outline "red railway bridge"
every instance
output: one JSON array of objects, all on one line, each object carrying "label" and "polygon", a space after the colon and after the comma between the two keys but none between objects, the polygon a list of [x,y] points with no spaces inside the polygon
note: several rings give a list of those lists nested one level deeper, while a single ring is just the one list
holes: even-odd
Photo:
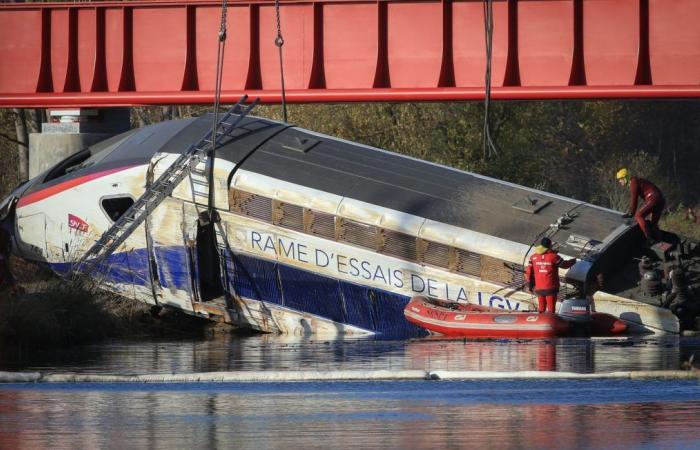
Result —
[{"label": "red railway bridge", "polygon": [[[208,0],[150,1],[4,4],[0,6],[0,107],[127,106],[149,104],[212,103],[214,92],[221,2]],[[609,98],[696,98],[700,96],[700,0],[493,0],[492,98],[504,99]],[[486,59],[483,4],[482,0],[280,0],[287,101],[298,102],[462,100],[483,98]],[[276,32],[274,2],[265,0],[230,0],[228,11],[228,33],[222,83],[222,101],[228,102],[246,93],[271,104],[281,100],[279,58],[274,42]]]}]

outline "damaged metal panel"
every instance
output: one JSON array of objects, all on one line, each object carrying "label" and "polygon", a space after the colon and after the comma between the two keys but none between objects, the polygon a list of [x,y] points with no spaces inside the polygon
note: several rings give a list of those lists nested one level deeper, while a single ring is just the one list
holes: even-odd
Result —
[{"label": "damaged metal panel", "polygon": [[182,201],[167,197],[154,211],[151,216],[153,227],[152,237],[154,249],[154,254],[162,291],[162,303],[191,311],[194,298],[192,290],[191,277],[191,266],[183,235],[183,226],[184,222]]},{"label": "damaged metal panel", "polygon": [[192,295],[192,301],[201,301],[201,294],[198,289],[199,283],[199,276],[200,269],[198,264],[196,248],[197,236],[197,227],[199,211],[197,207],[193,204],[184,202],[182,206],[183,215],[181,227],[182,233],[181,233],[186,259],[186,265],[189,275],[188,279]]}]

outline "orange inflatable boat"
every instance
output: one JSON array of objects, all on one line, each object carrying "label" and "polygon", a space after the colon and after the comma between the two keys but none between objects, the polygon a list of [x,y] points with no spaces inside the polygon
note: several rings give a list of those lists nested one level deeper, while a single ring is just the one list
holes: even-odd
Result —
[{"label": "orange inflatable boat", "polygon": [[[411,299],[404,309],[404,314],[408,321],[432,332],[454,337],[493,338],[549,338],[568,335],[573,323],[555,314],[513,311],[484,307],[477,305],[428,301],[425,297],[418,296]],[[597,335],[611,335],[624,333],[627,327],[623,322],[608,314],[592,313],[590,317],[590,332]]]}]

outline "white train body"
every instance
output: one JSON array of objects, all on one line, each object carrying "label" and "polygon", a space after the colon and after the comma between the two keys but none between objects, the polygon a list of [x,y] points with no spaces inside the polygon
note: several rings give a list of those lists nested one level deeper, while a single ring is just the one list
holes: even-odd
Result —
[{"label": "white train body", "polygon": [[[519,310],[533,310],[534,296],[523,290],[522,265],[538,235],[550,234],[564,256],[584,258],[569,271],[562,271],[563,295],[581,295],[596,274],[615,264],[610,258],[635,231],[617,212],[317,134],[264,119],[249,118],[240,137],[218,150],[214,174],[214,204],[221,221],[216,225],[202,225],[197,218],[208,207],[194,201],[192,181],[185,179],[94,275],[105,288],[151,304],[178,308],[187,312],[267,332],[405,336],[421,335],[424,331],[405,321],[402,309],[413,295]],[[67,271],[133,201],[142,195],[149,180],[160,175],[211,121],[206,117],[161,124],[130,132],[87,149],[16,190],[6,201],[5,221],[13,233],[16,252],[24,258],[48,264],[59,273]],[[592,294],[598,311],[612,313],[645,332],[678,332],[678,320],[667,310],[600,291]],[[566,228],[553,223],[566,212],[577,218]],[[534,213],[518,203],[524,197],[541,203]],[[250,160],[241,161],[241,154],[255,148]]]}]

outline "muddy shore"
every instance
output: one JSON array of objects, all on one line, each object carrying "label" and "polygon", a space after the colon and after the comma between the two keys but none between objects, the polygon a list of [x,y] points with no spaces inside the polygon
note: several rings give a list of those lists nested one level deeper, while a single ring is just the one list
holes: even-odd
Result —
[{"label": "muddy shore", "polygon": [[206,319],[190,316],[178,310],[153,308],[147,304],[102,291],[94,287],[86,287],[66,282],[40,267],[13,258],[13,271],[22,289],[21,294],[13,295],[6,291],[0,293],[0,349],[7,351],[21,349],[63,347],[98,342],[109,338],[136,337],[150,338],[173,337],[203,338],[218,333],[234,332],[235,328],[228,325],[214,323]]}]

